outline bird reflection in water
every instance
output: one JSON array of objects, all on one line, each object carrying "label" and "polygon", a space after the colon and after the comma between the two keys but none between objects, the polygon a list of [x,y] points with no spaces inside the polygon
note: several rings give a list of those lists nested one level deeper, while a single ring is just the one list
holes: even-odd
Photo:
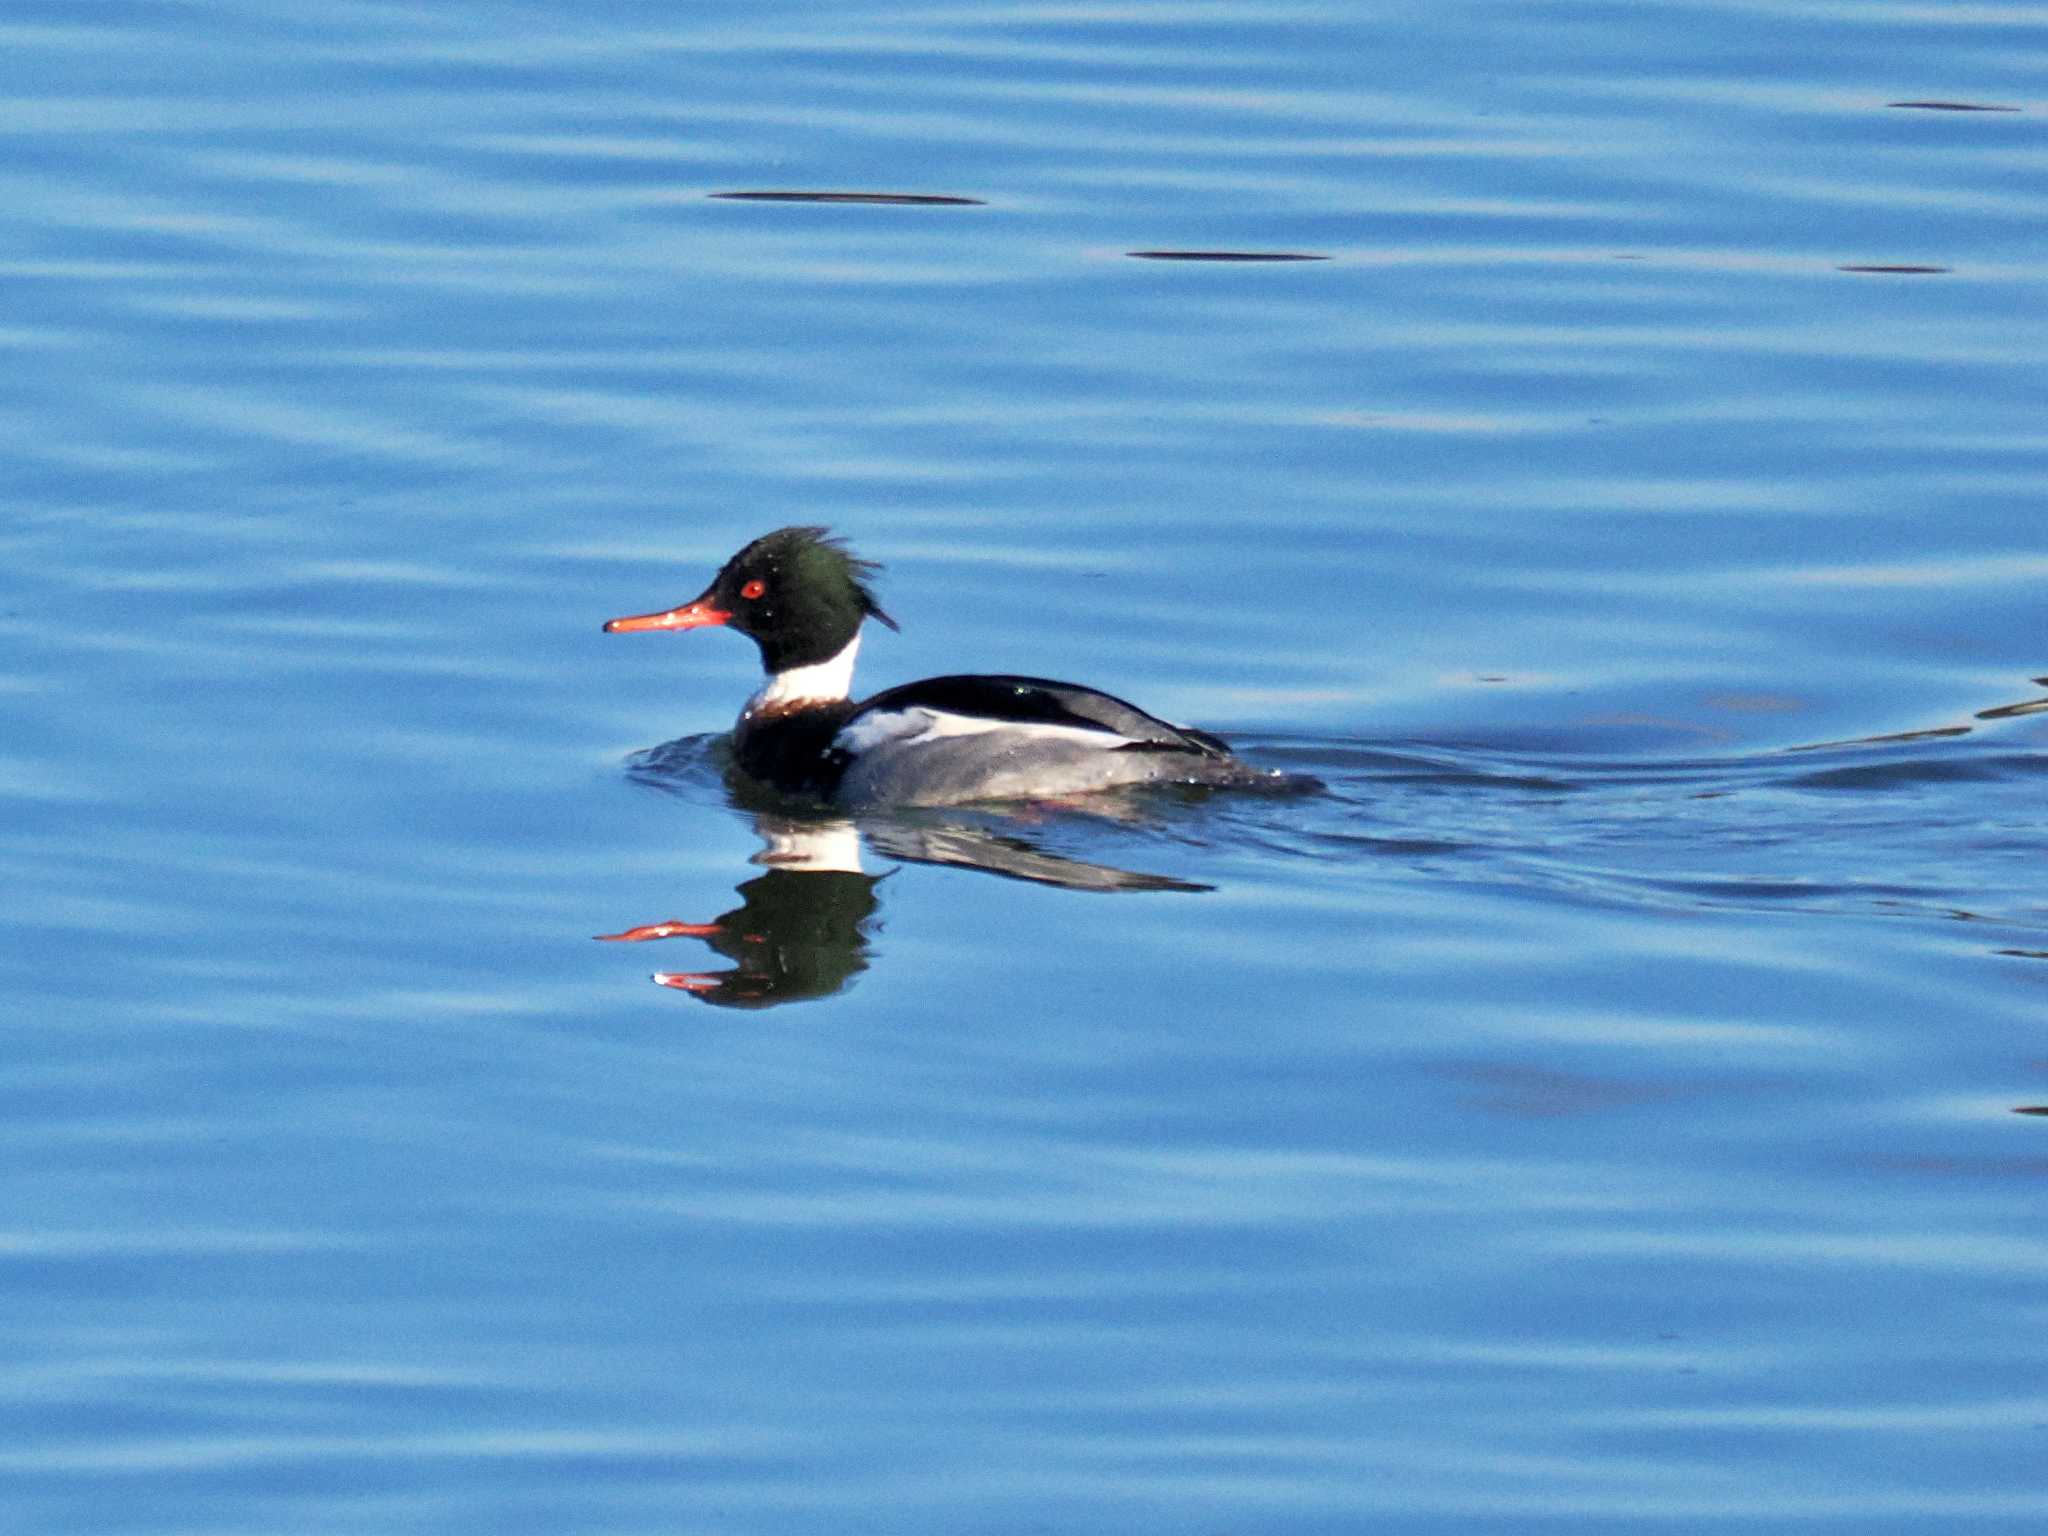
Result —
[{"label": "bird reflection in water", "polygon": [[743,904],[707,922],[659,921],[596,937],[605,941],[624,942],[684,937],[701,939],[735,966],[725,971],[656,971],[652,980],[722,1006],[756,1008],[832,996],[867,966],[869,925],[878,907],[874,889],[881,878],[862,869],[859,833],[851,821],[805,823],[762,816],[755,819],[766,846],[750,862],[767,870],[736,887]]},{"label": "bird reflection in water", "polygon": [[736,886],[742,904],[708,921],[663,920],[596,936],[612,943],[694,937],[731,962],[732,969],[716,971],[656,971],[653,981],[723,1007],[760,1008],[828,997],[840,991],[869,964],[869,943],[879,905],[875,889],[888,874],[868,874],[862,865],[863,846],[892,861],[973,868],[1011,878],[1090,891],[1206,891],[1212,887],[1084,861],[1038,848],[1022,835],[948,815],[809,820],[758,813],[753,819],[765,846],[749,860],[766,871]]}]

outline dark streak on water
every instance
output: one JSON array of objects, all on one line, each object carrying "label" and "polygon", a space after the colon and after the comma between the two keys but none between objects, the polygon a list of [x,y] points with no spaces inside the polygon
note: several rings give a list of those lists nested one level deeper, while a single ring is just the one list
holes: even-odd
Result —
[{"label": "dark streak on water", "polygon": [[1276,263],[1326,261],[1329,257],[1322,254],[1283,252],[1174,250],[1139,250],[1125,253],[1135,259],[1167,261],[1234,263]]},{"label": "dark streak on water", "polygon": [[1900,101],[1886,104],[1891,108],[1968,113],[2017,113],[2023,110],[2016,106],[1928,100],[1930,101]]},{"label": "dark streak on water", "polygon": [[905,206],[985,206],[985,200],[961,196],[924,194],[865,192],[789,191],[720,191],[706,195],[714,199],[782,203],[842,204]]},{"label": "dark streak on water", "polygon": [[1978,711],[1975,718],[1988,721],[2016,718],[2048,711],[2048,698],[2018,702]]}]

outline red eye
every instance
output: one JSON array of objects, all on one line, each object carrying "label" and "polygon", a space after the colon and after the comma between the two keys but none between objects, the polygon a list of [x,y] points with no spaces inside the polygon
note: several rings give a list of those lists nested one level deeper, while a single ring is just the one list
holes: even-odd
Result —
[{"label": "red eye", "polygon": [[745,599],[752,600],[760,598],[766,591],[766,583],[757,578],[748,580],[740,589],[740,596]]}]

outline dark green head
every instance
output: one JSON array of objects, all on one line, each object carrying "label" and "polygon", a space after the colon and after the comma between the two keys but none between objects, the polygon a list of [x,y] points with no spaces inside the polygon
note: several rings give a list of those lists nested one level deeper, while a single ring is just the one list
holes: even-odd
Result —
[{"label": "dark green head", "polygon": [[881,609],[869,584],[878,567],[855,556],[823,526],[786,527],[754,540],[730,559],[701,597],[676,609],[612,621],[604,627],[610,632],[728,625],[756,640],[767,672],[776,673],[829,660],[851,643],[865,618],[872,617],[894,629],[897,624]]}]

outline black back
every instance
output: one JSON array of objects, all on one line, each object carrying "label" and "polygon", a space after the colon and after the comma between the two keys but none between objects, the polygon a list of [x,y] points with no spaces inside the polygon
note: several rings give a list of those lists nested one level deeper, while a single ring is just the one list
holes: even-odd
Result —
[{"label": "black back", "polygon": [[1195,753],[1207,757],[1229,757],[1229,747],[1208,733],[1172,725],[1123,700],[1094,689],[1048,679],[1015,675],[948,675],[916,681],[888,689],[863,701],[850,717],[915,708],[996,719],[1022,725],[1047,725],[1092,730],[1127,739],[1115,750],[1145,750]]}]

